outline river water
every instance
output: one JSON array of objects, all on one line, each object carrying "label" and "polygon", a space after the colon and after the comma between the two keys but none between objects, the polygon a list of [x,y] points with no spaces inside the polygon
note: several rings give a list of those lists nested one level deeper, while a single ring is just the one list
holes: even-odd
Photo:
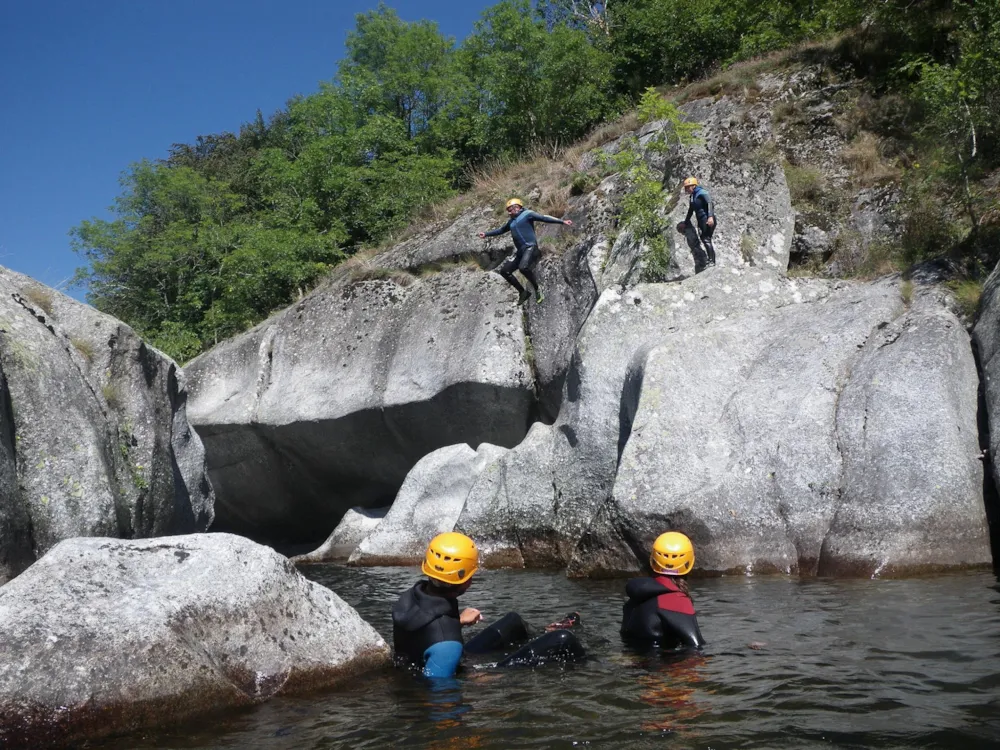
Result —
[{"label": "river water", "polygon": [[[479,608],[488,620],[516,608],[530,624],[541,626],[576,609],[583,615],[580,636],[592,656],[586,663],[507,671],[473,670],[433,688],[421,679],[391,669],[362,676],[340,690],[307,697],[278,698],[256,708],[166,730],[88,745],[109,748],[309,748],[572,748],[880,748],[1000,748],[1000,587],[992,574],[971,573],[916,580],[853,581],[797,580],[775,577],[692,580],[692,592],[708,647],[704,655],[677,659],[626,652],[617,638],[624,581],[572,581],[555,572],[483,571],[460,604]],[[309,576],[335,590],[390,640],[389,608],[397,595],[417,578],[416,569],[316,567],[305,569]]]}]

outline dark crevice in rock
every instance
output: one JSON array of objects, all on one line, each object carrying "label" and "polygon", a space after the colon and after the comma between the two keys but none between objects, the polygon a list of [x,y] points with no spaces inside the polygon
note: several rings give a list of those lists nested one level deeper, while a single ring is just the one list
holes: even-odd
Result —
[{"label": "dark crevice in rock", "polygon": [[230,530],[261,542],[321,542],[350,507],[381,507],[391,503],[411,468],[426,454],[445,446],[466,443],[475,448],[484,442],[511,448],[521,442],[529,429],[532,400],[527,391],[479,383],[460,383],[447,388],[426,401],[366,409],[337,418],[278,425],[200,425],[199,430],[205,445],[210,477],[216,490],[216,530]]},{"label": "dark crevice in rock", "polygon": [[625,377],[622,388],[619,410],[619,432],[616,462],[616,467],[620,461],[631,432],[638,407],[643,385],[645,362],[650,350],[650,346],[641,346],[633,357]]},{"label": "dark crevice in rock", "polygon": [[979,379],[977,410],[977,421],[979,441],[983,466],[983,496],[987,520],[989,525],[991,549],[995,569],[1000,569],[1000,492],[997,485],[996,469],[990,449],[990,430],[986,396],[985,379],[980,357],[980,352],[975,338],[972,338],[972,349]]}]

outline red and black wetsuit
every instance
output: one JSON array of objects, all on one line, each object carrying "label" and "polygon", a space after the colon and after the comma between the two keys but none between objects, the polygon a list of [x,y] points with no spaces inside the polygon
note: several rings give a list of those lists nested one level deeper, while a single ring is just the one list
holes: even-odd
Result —
[{"label": "red and black wetsuit", "polygon": [[631,579],[626,586],[627,601],[624,606],[621,634],[624,639],[648,644],[656,644],[665,648],[690,647],[701,648],[705,645],[690,596],[681,589],[671,576],[658,575],[654,577]]}]

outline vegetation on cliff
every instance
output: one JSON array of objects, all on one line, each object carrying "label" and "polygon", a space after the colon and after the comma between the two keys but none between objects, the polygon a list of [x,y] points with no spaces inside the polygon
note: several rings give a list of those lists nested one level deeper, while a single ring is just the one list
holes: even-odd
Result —
[{"label": "vegetation on cliff", "polygon": [[[71,231],[86,264],[77,275],[96,307],[126,321],[171,355],[183,361],[258,321],[309,288],[328,270],[364,246],[390,239],[423,208],[468,187],[483,170],[561,148],[629,109],[649,86],[684,83],[746,58],[850,30],[840,44],[828,45],[826,62],[866,81],[871,97],[857,110],[871,141],[858,146],[857,161],[892,167],[880,178],[900,181],[910,211],[898,245],[882,252],[893,262],[911,262],[952,250],[971,261],[967,274],[981,273],[990,254],[991,227],[1000,223],[997,201],[998,124],[993,113],[1000,111],[1000,5],[999,1],[889,0],[874,7],[859,0],[678,1],[505,0],[485,11],[470,37],[460,44],[442,35],[431,21],[405,22],[384,5],[359,17],[335,77],[266,119],[260,112],[238,132],[201,136],[192,144],[174,144],[166,159],[136,163],[125,172],[112,220],[86,220]],[[680,96],[724,94],[741,81],[723,76],[673,92]],[[796,176],[818,200],[823,192],[805,172]]]}]

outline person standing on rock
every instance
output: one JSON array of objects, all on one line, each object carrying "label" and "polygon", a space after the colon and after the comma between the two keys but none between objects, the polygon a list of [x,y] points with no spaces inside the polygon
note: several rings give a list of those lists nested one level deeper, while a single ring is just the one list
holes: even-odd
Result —
[{"label": "person standing on rock", "polygon": [[690,539],[681,532],[665,532],[655,540],[650,557],[653,576],[628,580],[626,587],[627,601],[623,608],[621,635],[625,641],[641,645],[672,649],[685,647],[700,649],[705,645],[686,582],[683,578],[694,566],[694,550]]},{"label": "person standing on rock", "polygon": [[[697,178],[693,177],[686,178],[683,182],[684,191],[689,195],[689,208],[684,222],[685,228],[690,227],[692,215],[696,216],[700,238],[704,246],[707,256],[707,265],[715,267],[716,259],[712,238],[716,227],[716,219],[714,213],[714,204],[708,191],[699,185]],[[678,231],[683,231],[678,225]]]},{"label": "person standing on rock", "polygon": [[[464,653],[484,653],[500,650],[528,638],[528,627],[517,613],[509,613],[464,644],[462,628],[481,622],[482,616],[478,609],[466,608],[459,612],[457,598],[468,590],[478,566],[478,551],[472,539],[456,531],[437,535],[429,544],[421,568],[427,579],[420,581],[401,595],[392,608],[393,636],[397,662],[418,668],[426,678],[447,678],[455,675]],[[532,665],[555,659],[578,659],[584,656],[583,648],[568,628],[576,624],[578,617],[575,613],[563,621],[549,626],[546,633],[499,662],[497,666]]]},{"label": "person standing on rock", "polygon": [[519,271],[535,290],[536,302],[542,304],[543,295],[533,270],[540,257],[540,253],[534,227],[536,221],[572,226],[572,221],[541,214],[525,208],[520,198],[512,198],[506,202],[506,209],[509,219],[501,228],[477,234],[481,239],[498,236],[509,231],[513,237],[514,250],[496,270],[519,292],[519,304],[523,303],[530,297],[530,293],[521,285],[513,275],[515,270]]}]

